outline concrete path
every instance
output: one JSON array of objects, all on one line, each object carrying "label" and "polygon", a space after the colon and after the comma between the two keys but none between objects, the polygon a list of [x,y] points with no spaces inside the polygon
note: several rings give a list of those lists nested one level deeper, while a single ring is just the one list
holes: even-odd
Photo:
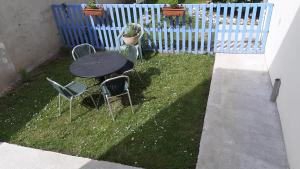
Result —
[{"label": "concrete path", "polygon": [[30,148],[20,146],[6,143],[0,143],[0,169],[137,169],[137,168],[109,162],[101,161],[97,161],[86,158],[77,157],[53,152],[46,151]]},{"label": "concrete path", "polygon": [[270,97],[272,88],[269,76],[263,55],[252,55],[216,54],[216,58],[207,107],[197,164],[197,169],[288,169],[288,166],[280,122],[276,104],[270,102]]}]

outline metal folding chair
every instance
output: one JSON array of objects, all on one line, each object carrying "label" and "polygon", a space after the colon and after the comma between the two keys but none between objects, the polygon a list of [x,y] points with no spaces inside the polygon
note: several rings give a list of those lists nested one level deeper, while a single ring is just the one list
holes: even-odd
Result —
[{"label": "metal folding chair", "polygon": [[109,110],[109,112],[114,122],[115,119],[112,110],[110,100],[111,98],[124,95],[127,95],[128,97],[131,108],[132,113],[134,113],[132,105],[132,102],[129,90],[129,77],[124,75],[122,75],[108,79],[101,83],[100,87],[101,93],[104,98],[105,102],[108,106]]},{"label": "metal folding chair", "polygon": [[[85,92],[87,92],[87,87],[83,84],[76,82],[72,81],[72,82],[64,86],[63,86],[47,77],[46,79],[48,80],[55,90],[57,90],[59,94],[59,105],[58,110],[59,108],[59,114],[61,114],[61,108],[60,110],[61,101],[61,97],[62,95],[65,99],[69,100],[70,104],[70,122],[72,119],[72,100],[80,96]],[[92,99],[94,105],[96,106],[95,102],[92,96],[90,94],[90,98]]]},{"label": "metal folding chair", "polygon": [[95,48],[91,45],[87,43],[83,43],[85,44],[81,44],[74,47],[72,51],[72,55],[74,60],[75,60],[85,55],[92,54],[96,53],[96,52]]},{"label": "metal folding chair", "polygon": [[[142,50],[141,45],[142,47],[142,45],[141,41],[144,33],[144,31],[143,27],[139,24],[133,23],[129,23],[132,25],[139,27],[141,31],[139,37],[138,43],[135,45],[134,45],[135,47],[138,51],[138,56],[142,59],[143,59]],[[117,40],[123,40],[122,39],[122,37],[125,32],[125,31],[127,28],[128,27],[124,27],[117,38],[119,39]],[[118,41],[117,46],[118,44],[118,47],[122,46],[118,43],[120,42]],[[128,24],[127,26],[129,26]]]}]

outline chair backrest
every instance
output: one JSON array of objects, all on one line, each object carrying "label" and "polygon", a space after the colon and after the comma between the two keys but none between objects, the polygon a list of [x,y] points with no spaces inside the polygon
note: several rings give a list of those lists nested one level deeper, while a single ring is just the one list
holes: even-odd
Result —
[{"label": "chair backrest", "polygon": [[135,62],[136,62],[138,58],[138,53],[139,55],[137,48],[135,46],[131,45],[124,45],[120,47],[119,52],[123,55],[130,61],[135,64]]},{"label": "chair backrest", "polygon": [[122,94],[128,90],[129,86],[129,77],[124,75],[122,75],[108,79],[101,83],[100,88],[102,90],[104,90],[104,92],[109,92],[111,96],[114,96]]},{"label": "chair backrest", "polygon": [[83,56],[85,55],[92,54],[96,53],[96,52],[95,48],[91,45],[87,43],[83,43],[85,44],[81,44],[74,47],[72,51],[72,55],[74,60],[78,59],[78,58]]},{"label": "chair backrest", "polygon": [[49,81],[53,88],[59,92],[61,94],[67,97],[71,97],[72,95],[72,93],[67,89],[63,86],[47,77],[46,79]]}]

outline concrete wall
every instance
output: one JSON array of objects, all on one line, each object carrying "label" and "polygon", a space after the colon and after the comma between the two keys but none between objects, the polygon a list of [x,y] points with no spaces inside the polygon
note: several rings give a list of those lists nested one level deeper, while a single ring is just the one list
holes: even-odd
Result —
[{"label": "concrete wall", "polygon": [[[19,76],[17,72],[21,69],[31,70],[57,53],[61,45],[50,7],[51,3],[77,3],[88,2],[84,0],[28,0],[24,1],[16,0],[0,0],[0,74],[0,94],[7,89],[17,80]],[[111,3],[122,2],[122,0],[101,0],[101,3]]]},{"label": "concrete wall", "polygon": [[280,115],[286,148],[288,158],[291,169],[299,169],[300,167],[300,115],[300,74],[300,51],[300,32],[299,34],[300,26],[300,0],[283,0],[285,1],[272,0],[274,4],[274,9],[265,54],[268,67],[269,67],[269,72],[273,83],[276,78],[280,78],[282,82],[279,95],[277,101],[278,110]]}]

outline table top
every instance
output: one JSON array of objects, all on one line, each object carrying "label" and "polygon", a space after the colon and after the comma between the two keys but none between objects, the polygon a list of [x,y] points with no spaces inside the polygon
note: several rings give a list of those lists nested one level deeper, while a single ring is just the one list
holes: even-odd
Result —
[{"label": "table top", "polygon": [[98,53],[84,56],[79,58],[71,64],[69,68],[71,73],[76,76],[87,78],[92,78],[105,76],[115,72],[122,68],[126,63],[127,59],[117,52],[102,52]]}]

